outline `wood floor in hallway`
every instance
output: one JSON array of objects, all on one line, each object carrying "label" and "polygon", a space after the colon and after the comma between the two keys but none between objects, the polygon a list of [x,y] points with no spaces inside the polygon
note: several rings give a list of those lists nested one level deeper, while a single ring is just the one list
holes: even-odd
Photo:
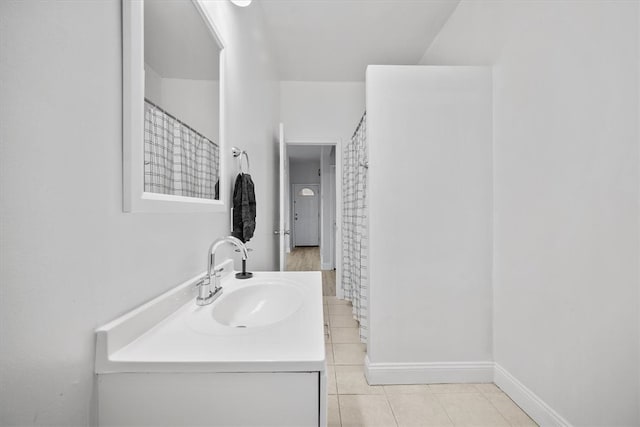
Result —
[{"label": "wood floor in hallway", "polygon": [[287,271],[320,271],[320,250],[319,246],[304,246],[302,247],[295,247],[287,256]]},{"label": "wood floor in hallway", "polygon": [[287,257],[287,271],[322,271],[322,277],[323,295],[328,296],[336,296],[335,270],[320,270],[320,249],[317,245],[312,247],[294,247]]}]

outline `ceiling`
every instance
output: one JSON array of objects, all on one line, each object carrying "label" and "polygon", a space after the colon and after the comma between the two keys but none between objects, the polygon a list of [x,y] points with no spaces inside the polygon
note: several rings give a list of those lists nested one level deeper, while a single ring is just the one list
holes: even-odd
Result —
[{"label": "ceiling", "polygon": [[287,153],[289,157],[290,161],[299,162],[315,160],[319,161],[321,156],[322,149],[322,145],[297,145],[287,144]]},{"label": "ceiling", "polygon": [[191,1],[146,0],[144,4],[144,41],[145,63],[163,78],[176,78],[198,80],[219,80],[219,47],[207,25],[200,14]]},{"label": "ceiling", "polygon": [[261,0],[256,2],[262,7],[276,53],[281,80],[316,81],[364,81],[366,65],[373,64],[416,65],[426,50],[456,7],[460,0]]}]

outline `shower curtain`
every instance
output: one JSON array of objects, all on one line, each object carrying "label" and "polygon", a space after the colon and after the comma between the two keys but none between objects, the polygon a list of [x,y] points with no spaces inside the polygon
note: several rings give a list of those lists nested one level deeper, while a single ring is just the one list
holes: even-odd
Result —
[{"label": "shower curtain", "polygon": [[199,133],[193,130],[149,102],[145,102],[144,158],[145,168],[144,187],[146,192],[158,193],[201,198],[214,199],[218,198],[215,186],[218,179],[218,162],[219,150],[217,145]]},{"label": "shower curtain", "polygon": [[360,323],[360,338],[362,342],[366,342],[368,334],[368,215],[367,188],[367,171],[366,116],[365,112],[351,140],[344,149],[343,190],[343,275],[342,285],[345,298],[352,302],[354,318]]}]

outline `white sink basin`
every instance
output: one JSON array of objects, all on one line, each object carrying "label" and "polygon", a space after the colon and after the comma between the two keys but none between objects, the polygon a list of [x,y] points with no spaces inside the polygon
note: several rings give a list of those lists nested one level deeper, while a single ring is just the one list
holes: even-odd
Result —
[{"label": "white sink basin", "polygon": [[221,298],[214,302],[211,313],[215,321],[223,325],[236,328],[248,328],[273,324],[283,320],[295,313],[302,306],[303,297],[301,291],[294,286],[278,283],[261,282],[244,287],[223,294]]}]

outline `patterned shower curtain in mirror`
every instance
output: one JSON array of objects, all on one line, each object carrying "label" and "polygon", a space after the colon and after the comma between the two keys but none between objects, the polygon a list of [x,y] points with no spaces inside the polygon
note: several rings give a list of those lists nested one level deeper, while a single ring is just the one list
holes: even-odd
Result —
[{"label": "patterned shower curtain in mirror", "polygon": [[217,145],[199,133],[194,131],[152,104],[145,101],[144,157],[145,167],[144,188],[146,192],[158,193],[200,198],[217,199],[216,183],[218,179],[218,162],[219,150]]},{"label": "patterned shower curtain in mirror", "polygon": [[368,215],[367,188],[367,169],[366,112],[351,140],[344,149],[343,190],[343,270],[342,284],[345,298],[352,302],[354,318],[360,323],[360,338],[362,342],[366,342],[368,334]]}]

